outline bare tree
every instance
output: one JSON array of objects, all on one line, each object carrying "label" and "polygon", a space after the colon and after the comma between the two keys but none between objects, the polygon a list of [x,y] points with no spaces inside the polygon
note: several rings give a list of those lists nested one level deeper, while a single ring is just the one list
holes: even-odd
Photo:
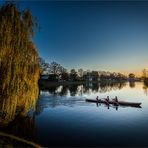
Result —
[{"label": "bare tree", "polygon": [[81,68],[82,69],[78,69],[78,73],[80,77],[83,77],[83,69]]},{"label": "bare tree", "polygon": [[56,62],[53,61],[53,63],[52,61],[50,65],[49,63],[49,66],[48,70],[50,74],[59,75],[63,73],[66,73],[67,72],[66,68],[62,67],[61,65]]},{"label": "bare tree", "polygon": [[70,73],[70,77],[71,81],[76,81],[77,79],[77,73],[75,69],[71,69]]},{"label": "bare tree", "polygon": [[43,58],[39,57],[38,60],[39,62],[40,74],[43,74],[46,70],[47,72],[47,70],[49,66],[49,64],[45,62],[45,60]]},{"label": "bare tree", "polygon": [[145,69],[141,72],[143,72],[143,77],[146,78],[147,78],[148,75],[146,74],[148,73],[146,69]]}]

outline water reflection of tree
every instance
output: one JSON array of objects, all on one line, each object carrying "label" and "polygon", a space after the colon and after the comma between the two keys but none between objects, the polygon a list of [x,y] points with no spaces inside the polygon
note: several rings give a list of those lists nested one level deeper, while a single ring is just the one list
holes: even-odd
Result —
[{"label": "water reflection of tree", "polygon": [[86,94],[90,94],[91,92],[92,83],[86,83],[84,84],[83,85],[83,93]]},{"label": "water reflection of tree", "polygon": [[[34,112],[35,107],[36,103],[36,99],[34,99],[34,102],[28,102],[27,100],[25,104],[24,101],[24,100],[16,100],[15,93],[15,95],[10,96],[6,98],[0,99],[0,131],[16,136],[30,141],[34,141],[35,143],[35,134],[34,119],[30,117],[26,116],[28,115],[28,112],[31,106],[34,108],[33,110]],[[34,105],[34,106],[31,105],[35,104]]]},{"label": "water reflection of tree", "polygon": [[[66,96],[68,94],[69,87],[68,86],[53,86],[48,88],[48,92],[54,96]],[[46,89],[40,89],[40,91],[46,91]],[[61,88],[60,87],[61,87]],[[60,88],[60,89],[59,89]]]},{"label": "water reflection of tree", "polygon": [[147,95],[148,95],[148,83],[146,83],[144,82],[143,86],[144,94]]},{"label": "water reflection of tree", "polygon": [[99,85],[98,83],[94,83],[92,86],[92,92],[96,93],[97,91],[98,93]]},{"label": "water reflection of tree", "polygon": [[111,91],[111,87],[112,89],[111,85],[108,84],[110,83],[100,83],[99,88],[99,92],[102,93],[108,92]]},{"label": "water reflection of tree", "polygon": [[35,109],[36,101],[36,99],[34,99],[34,102],[29,101],[29,103],[26,99],[26,104],[20,97],[20,100],[17,100],[17,99],[13,94],[11,98],[11,96],[3,99],[1,97],[0,102],[0,131],[16,136],[27,140],[36,142],[35,139],[35,133],[34,122],[33,118],[29,117],[27,117],[28,112],[31,106]]},{"label": "water reflection of tree", "polygon": [[68,86],[63,86],[63,88],[62,88],[60,93],[59,91],[59,95],[62,96],[66,96],[68,93]]},{"label": "water reflection of tree", "polygon": [[[55,96],[57,95],[58,96],[66,96],[70,91],[70,95],[73,96],[78,95],[82,95],[82,93],[85,94],[89,94],[93,92],[94,93],[100,92],[101,93],[109,92],[113,90],[119,90],[126,86],[126,83],[119,83],[115,82],[117,83],[109,82],[111,83],[88,83],[81,85],[69,85],[65,86],[53,87],[48,88],[49,93]],[[61,89],[58,88],[61,87]]]},{"label": "water reflection of tree", "polygon": [[[53,95],[49,97],[43,97],[40,99],[38,99],[36,107],[36,115],[38,115],[42,112],[44,108],[53,107],[53,108],[60,105],[68,106],[72,107],[77,103],[84,103],[83,98],[81,98],[82,94],[86,94],[95,93],[99,92],[102,93],[108,92],[114,90],[121,89],[127,84],[125,83],[90,83],[85,83],[87,84],[75,85],[70,85],[55,87],[48,89],[49,93]],[[65,96],[69,93],[67,92],[70,92],[70,95],[73,96],[77,95],[81,97],[80,98],[72,97],[68,98],[64,97],[58,97],[61,96]]]},{"label": "water reflection of tree", "polygon": [[80,85],[70,85],[69,88],[70,94],[71,96],[75,96],[77,94],[78,86]]},{"label": "water reflection of tree", "polygon": [[135,82],[134,81],[130,81],[129,84],[130,88],[134,88],[135,86]]},{"label": "water reflection of tree", "polygon": [[113,83],[100,83],[99,87],[99,91],[100,93],[104,93],[109,92],[113,90],[119,90],[123,88],[124,86],[125,88],[126,83],[115,83],[111,82]]},{"label": "water reflection of tree", "polygon": [[[35,108],[36,103],[37,99],[36,98],[31,100],[27,100],[27,99],[25,100],[21,98],[18,100],[19,99],[15,96],[19,94],[12,94],[6,98],[6,96],[3,97],[5,98],[0,98],[0,123],[5,124],[6,124],[14,120],[16,116],[26,116],[30,108],[33,107],[34,110]],[[34,93],[33,91],[32,93]],[[24,95],[26,95],[25,93]]]},{"label": "water reflection of tree", "polygon": [[45,108],[50,108],[48,107],[53,108],[54,108],[58,106],[65,106],[72,107],[76,104],[83,104],[84,102],[83,98],[69,97],[68,98],[64,96],[65,97],[53,96],[55,97],[49,96],[51,97],[43,97],[40,99],[38,99],[36,106],[36,110],[35,114],[38,115],[42,113]]},{"label": "water reflection of tree", "polygon": [[56,95],[56,89],[59,87],[52,86],[54,87],[49,87],[48,90],[50,94]]}]

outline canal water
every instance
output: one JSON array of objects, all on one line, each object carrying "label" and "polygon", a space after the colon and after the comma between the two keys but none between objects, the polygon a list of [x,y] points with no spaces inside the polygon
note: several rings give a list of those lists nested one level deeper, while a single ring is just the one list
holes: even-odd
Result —
[{"label": "canal water", "polygon": [[[148,88],[141,82],[134,83],[125,83],[103,84],[94,84],[76,85],[64,86],[52,87],[47,90],[40,90],[40,94],[36,106],[36,111],[33,115],[33,120],[35,131],[35,141],[40,144],[44,146],[65,146],[69,147],[84,146],[82,147],[91,146],[134,146],[148,146],[148,139],[147,141],[148,133]],[[85,98],[94,99],[98,96],[104,98],[108,95],[111,99],[118,95],[119,100],[127,101],[132,102],[141,102],[141,108],[127,107],[117,107],[110,105],[109,107],[103,104],[98,105],[94,103],[86,102]]]}]

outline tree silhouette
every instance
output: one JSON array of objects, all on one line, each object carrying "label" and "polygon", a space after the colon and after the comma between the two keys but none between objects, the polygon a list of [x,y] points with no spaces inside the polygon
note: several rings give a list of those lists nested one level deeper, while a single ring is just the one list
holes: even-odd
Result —
[{"label": "tree silhouette", "polygon": [[129,74],[129,78],[135,78],[135,74],[131,73]]},{"label": "tree silhouette", "polygon": [[39,60],[38,58],[39,62],[40,74],[42,74],[47,71],[47,70],[49,66],[49,64],[45,62],[45,60],[40,57],[39,56]]},{"label": "tree silhouette", "polygon": [[77,79],[77,73],[75,69],[71,69],[70,74],[70,80],[72,81],[76,81]]},{"label": "tree silhouette", "polygon": [[49,66],[49,70],[48,70],[50,74],[59,75],[62,73],[66,72],[67,70],[61,66],[61,65],[56,62],[55,63],[54,61],[50,63]]},{"label": "tree silhouette", "polygon": [[[30,10],[26,10],[22,11],[12,2],[8,2],[0,7],[0,95],[0,101],[1,99],[0,109],[2,108],[4,112],[11,113],[7,117],[7,121],[12,120],[15,116],[15,110],[18,105],[23,108],[23,116],[27,112],[31,105],[34,105],[35,99],[37,98],[38,92],[39,67],[38,62],[38,56],[37,51],[33,43],[33,39],[34,31],[37,26],[37,24],[31,14]],[[4,100],[4,106],[3,104],[1,100]]]}]

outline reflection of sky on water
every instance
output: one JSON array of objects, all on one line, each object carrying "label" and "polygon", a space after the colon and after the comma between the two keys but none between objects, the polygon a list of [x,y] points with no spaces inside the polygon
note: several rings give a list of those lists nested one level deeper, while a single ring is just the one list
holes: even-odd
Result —
[{"label": "reflection of sky on water", "polygon": [[[144,146],[148,145],[147,139],[148,133],[148,125],[147,127],[148,119],[148,100],[143,88],[143,83],[135,83],[135,88],[127,83],[125,86],[119,89],[115,86],[111,88],[109,86],[104,89],[106,90],[102,92],[100,87],[96,89],[94,89],[81,85],[77,87],[69,88],[65,89],[67,93],[61,93],[65,95],[60,94],[63,88],[62,86],[58,87],[55,91],[56,93],[51,92],[47,91],[41,91],[37,104],[35,120],[37,130],[38,134],[38,139],[40,143],[46,146]],[[96,103],[85,102],[85,98],[90,98],[94,99],[97,95],[104,99],[107,95],[111,97],[118,96],[124,100],[136,102],[142,102],[142,108],[127,107],[123,107],[119,106],[117,110],[112,104],[109,108],[103,104],[97,106]],[[44,138],[46,134],[50,141]],[[73,93],[69,92],[72,91]]]},{"label": "reflection of sky on water", "polygon": [[[37,105],[37,108],[42,108],[42,110],[46,108],[46,109],[55,108],[55,107],[59,109],[62,108],[66,108],[67,111],[70,107],[76,108],[76,112],[77,110],[79,112],[83,107],[82,112],[84,108],[84,111],[91,113],[96,114],[96,110],[100,112],[98,113],[104,114],[107,118],[115,116],[115,119],[118,115],[122,120],[123,117],[123,121],[126,117],[129,118],[130,116],[130,119],[137,118],[140,116],[144,116],[145,115],[145,111],[148,111],[148,101],[147,97],[144,92],[142,83],[136,83],[134,87],[132,89],[128,83],[121,89],[116,88],[118,87],[108,88],[108,91],[104,92],[105,93],[96,92],[94,93],[91,88],[88,88],[86,92],[85,90],[86,88],[82,85],[77,86],[76,94],[72,97],[69,89],[67,90],[67,94],[63,96],[57,95],[62,91],[63,87],[64,86],[60,86],[55,89],[56,94],[52,94],[48,91],[41,91]],[[88,98],[94,99],[97,97],[95,96],[99,96],[101,98],[105,98],[106,96],[110,96],[110,98],[115,98],[113,97],[117,96],[122,100],[128,101],[131,102],[141,102],[142,104],[142,109],[129,107],[125,107],[119,106],[118,108],[114,107],[116,106],[110,105],[109,110],[106,105],[102,104],[98,104],[94,103],[85,102],[85,99]],[[101,88],[98,88],[99,92]],[[119,114],[115,112],[117,112],[118,110]],[[71,109],[74,110],[75,112],[75,109]]]},{"label": "reflection of sky on water", "polygon": [[[100,86],[95,85],[93,89],[91,86],[77,85],[73,87],[62,87],[64,86],[55,87],[51,92],[51,89],[42,91],[41,89],[39,98],[48,98],[51,102],[53,100],[49,97],[54,98],[54,100],[63,101],[67,100],[65,101],[78,101],[77,99],[83,100],[86,98],[94,99],[97,95],[98,96],[101,98],[105,98],[108,96],[111,98],[115,98],[113,97],[118,96],[119,99],[127,101],[137,102],[143,102],[143,104],[145,104],[144,102],[147,102],[148,98],[147,100],[146,88],[144,89],[143,83],[137,82],[134,85],[134,87],[131,87],[131,85],[127,83],[125,83],[121,88],[120,85],[110,86],[112,85]],[[66,92],[61,92],[64,91]],[[74,100],[71,100],[72,99]]]}]

